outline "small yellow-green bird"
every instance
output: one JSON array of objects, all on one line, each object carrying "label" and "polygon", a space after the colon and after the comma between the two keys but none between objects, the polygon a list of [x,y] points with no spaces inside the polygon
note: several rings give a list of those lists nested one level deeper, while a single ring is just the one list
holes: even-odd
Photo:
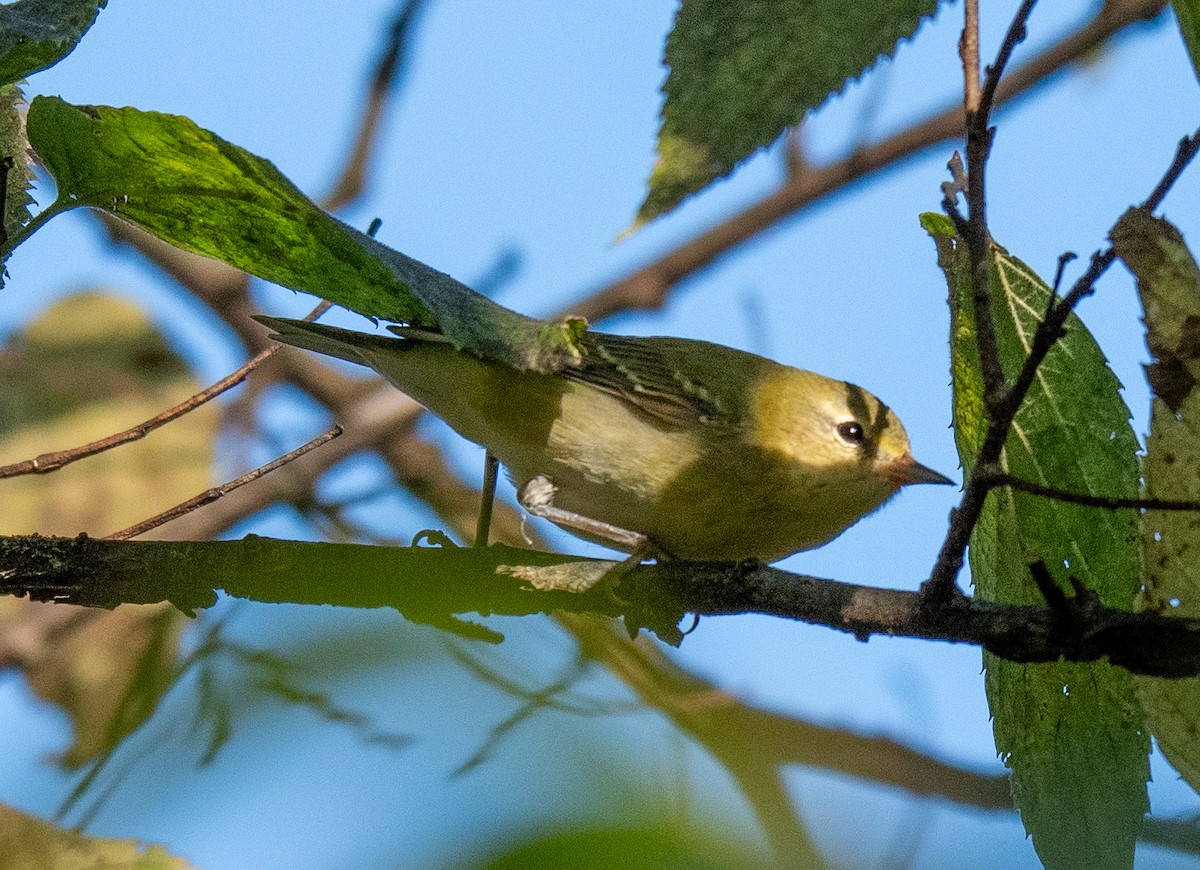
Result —
[{"label": "small yellow-green bird", "polygon": [[367,334],[304,321],[259,316],[281,342],[371,367],[467,438],[483,446],[507,467],[529,511],[630,553],[641,549],[680,560],[769,562],[826,543],[909,484],[952,482],[914,460],[903,425],[891,410],[865,389],[722,345],[680,338],[619,336],[586,330],[579,339],[580,361],[551,374],[526,371],[458,349],[438,332],[393,325],[397,337]]}]

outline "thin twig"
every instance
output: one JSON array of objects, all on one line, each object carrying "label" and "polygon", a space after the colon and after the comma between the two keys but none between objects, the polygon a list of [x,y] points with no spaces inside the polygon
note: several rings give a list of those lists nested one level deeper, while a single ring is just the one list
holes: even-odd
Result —
[{"label": "thin twig", "polygon": [[240,383],[255,369],[273,354],[273,347],[258,354],[237,370],[209,387],[175,406],[138,425],[84,445],[66,450],[43,453],[35,458],[0,467],[0,479],[28,474],[37,474],[53,472],[71,463],[133,441],[140,440],[156,429],[195,410],[212,399]]},{"label": "thin twig", "polygon": [[185,515],[196,509],[219,499],[228,493],[269,473],[285,465],[341,435],[342,428],[336,425],[329,430],[298,448],[270,462],[220,486],[211,488],[184,502],[166,511],[123,530],[105,536],[104,540],[124,541],[143,534],[172,520]]},{"label": "thin twig", "polygon": [[964,107],[968,113],[979,112],[981,102],[980,79],[980,45],[978,0],[964,0],[964,26],[959,43],[959,51],[963,66],[964,78]]},{"label": "thin twig", "polygon": [[1052,292],[1049,296],[1047,306],[1047,310],[1043,318],[1048,317],[1058,295],[1067,265],[1079,256],[1073,252],[1065,252],[1058,257],[1055,276],[1052,288]]},{"label": "thin twig", "polygon": [[492,517],[493,513],[499,461],[489,450],[485,455],[485,466],[481,494],[481,500],[480,509],[474,542],[475,547],[484,547],[488,545]]},{"label": "thin twig", "polygon": [[[978,20],[971,15],[971,3],[966,4],[966,23],[962,42],[963,60],[966,79],[964,89],[967,183],[966,197],[968,213],[965,223],[953,210],[950,215],[969,252],[972,310],[983,385],[983,401],[990,420],[995,417],[997,407],[1007,392],[995,326],[990,287],[991,238],[986,215],[986,170],[995,132],[990,123],[993,102],[1006,67],[1015,47],[1026,35],[1026,22],[1036,0],[1024,0],[1005,34],[995,62],[989,66],[982,93],[978,93]],[[973,59],[968,56],[972,45],[976,54]],[[973,37],[969,32],[973,24],[975,30]],[[970,81],[973,70],[977,81]]]},{"label": "thin twig", "polygon": [[1014,50],[1026,38],[1026,24],[1037,0],[1024,0],[1011,23],[999,50],[995,63],[988,67],[977,111],[988,118],[995,102],[996,92]]},{"label": "thin twig", "polygon": [[[84,445],[66,450],[43,453],[35,458],[0,467],[0,479],[30,474],[50,473],[77,461],[143,438],[160,427],[193,411],[245,380],[250,374],[277,351],[282,345],[274,345],[256,355],[235,371],[205,389],[173,407],[138,425]],[[322,301],[304,320],[314,320],[329,309],[330,303]]]},{"label": "thin twig", "polygon": [[329,193],[322,199],[321,204],[326,210],[335,211],[356,199],[365,188],[370,160],[385,109],[391,100],[406,69],[405,59],[410,35],[425,0],[404,0],[388,28],[387,42],[377,62],[350,154],[342,173]]}]

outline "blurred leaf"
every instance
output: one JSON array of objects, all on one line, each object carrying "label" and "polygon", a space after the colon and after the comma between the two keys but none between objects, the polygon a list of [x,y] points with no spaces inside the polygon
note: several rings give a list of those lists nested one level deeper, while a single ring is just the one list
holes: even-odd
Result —
[{"label": "blurred leaf", "polygon": [[29,870],[34,867],[58,870],[185,870],[193,866],[182,859],[170,855],[158,846],[148,846],[136,840],[89,837],[76,832],[61,829],[10,807],[0,805],[0,870]]},{"label": "blurred leaf", "polygon": [[542,836],[515,847],[498,858],[464,866],[487,870],[525,870],[532,867],[541,870],[608,870],[618,867],[628,870],[737,870],[741,868],[766,868],[774,865],[760,858],[739,852],[707,831],[683,830],[663,822],[660,827],[649,823],[638,827],[589,828]]},{"label": "blurred leaf", "polygon": [[105,8],[108,0],[17,0],[0,6],[0,85],[7,85],[18,81],[33,73],[50,67],[71,52],[94,22],[100,9]]},{"label": "blurred leaf", "polygon": [[[1116,252],[1136,276],[1147,329],[1147,343],[1154,361],[1146,369],[1153,393],[1149,436],[1143,465],[1145,494],[1149,497],[1182,500],[1200,500],[1200,391],[1194,389],[1200,377],[1200,272],[1177,228],[1141,209],[1131,209],[1113,226],[1112,239]],[[1200,616],[1200,518],[1194,513],[1147,511],[1142,518],[1143,594],[1139,605],[1144,609],[1189,616]],[[1175,680],[1138,678],[1137,685],[1152,731],[1162,752],[1194,789],[1200,789],[1200,679]]]},{"label": "blurred leaf", "polygon": [[[986,686],[998,751],[1013,772],[1014,798],[1045,867],[1123,868],[1129,866],[1146,811],[1149,739],[1130,673],[1106,663],[1021,665],[985,654]],[[1004,468],[1019,477],[1067,491],[1131,497],[1138,488],[1137,443],[1115,378],[1084,324],[1072,315],[1065,333],[1048,355],[1017,417],[1001,458]],[[1011,603],[1043,603],[1027,567],[1037,559],[1045,562],[1061,583],[1068,575],[1080,579],[1110,607],[1131,608],[1138,581],[1137,517],[1134,511],[1096,510],[1002,489],[990,496],[970,544],[970,568],[979,597]],[[955,431],[961,461],[969,470],[985,433],[981,381],[970,296],[969,257],[944,216],[928,215],[922,221],[934,239],[950,288]],[[1050,290],[1025,264],[993,246],[990,267],[991,293],[1003,368],[1010,381],[1019,369],[1049,300]]]},{"label": "blurred leaf", "polygon": [[[198,388],[186,365],[172,351],[141,310],[113,295],[94,291],[71,295],[50,306],[22,332],[13,333],[0,355],[0,462],[26,457],[12,441],[29,437],[41,451],[65,447],[113,432],[140,421],[137,415],[144,408],[154,414]],[[33,531],[56,518],[28,519],[5,512],[3,529],[28,526]],[[64,518],[54,525],[64,535],[90,528],[75,518]],[[84,424],[74,419],[96,408],[104,409],[108,418]],[[138,519],[142,513],[127,506],[115,522]],[[209,419],[200,444],[204,446],[214,430],[215,419]],[[191,485],[208,478],[206,453],[200,476],[192,475]],[[59,477],[64,471],[40,478],[38,489]],[[205,408],[196,420],[213,414]],[[169,426],[158,434],[171,433]]]},{"label": "blurred leaf", "polygon": [[[118,298],[94,292],[70,296],[48,309],[23,333],[14,335],[0,354],[0,464],[28,459],[43,452],[79,446],[133,426],[188,397],[200,387],[142,312]],[[47,475],[30,475],[4,480],[6,507],[0,522],[0,532],[74,535],[80,532],[107,534],[172,505],[211,485],[212,443],[218,420],[216,407],[209,404],[143,439],[96,455]]]},{"label": "blurred leaf", "polygon": [[[187,368],[138,309],[112,296],[89,293],[71,296],[54,305],[0,351],[0,463],[22,460],[48,450],[75,446],[134,425],[182,399],[198,389]],[[166,606],[130,606],[110,613],[4,598],[0,600],[0,664],[21,669],[38,696],[63,708],[72,717],[76,739],[62,759],[69,766],[78,766],[115,745],[150,714],[173,677],[182,617]],[[217,426],[216,408],[206,407],[138,442],[127,444],[45,475],[32,475],[4,480],[5,508],[0,523],[1,532],[57,534],[110,533],[211,486],[212,441]]]},{"label": "blurred leaf", "polygon": [[[572,810],[555,803],[535,800],[524,818],[504,830],[493,821],[491,832],[463,843],[464,858],[446,865],[465,870],[500,870],[504,868],[579,868],[627,868],[638,870],[779,868],[783,867],[818,870],[823,866],[818,857],[809,862],[778,855],[772,860],[762,836],[730,802],[739,805],[742,799],[720,788],[700,789],[682,804],[678,781],[669,773],[664,780],[660,766],[630,764],[629,746],[607,746],[562,723],[559,732],[571,764],[564,766],[561,785],[575,790]],[[545,743],[532,741],[523,751],[545,755]],[[795,811],[785,798],[783,812]]]},{"label": "blurred leaf", "polygon": [[1194,71],[1200,78],[1200,0],[1171,0],[1171,5],[1175,12],[1179,27],[1193,64]]},{"label": "blurred leaf", "polygon": [[0,600],[0,667],[19,668],[38,697],[65,710],[74,725],[74,741],[61,757],[61,763],[68,768],[77,768],[111,749],[149,717],[172,681],[183,617],[166,606],[128,606],[112,612],[83,610],[14,599]]},{"label": "blurred leaf", "polygon": [[667,44],[664,62],[668,67],[657,160],[649,182],[649,191],[635,218],[635,228],[674,208],[682,199],[732,171],[736,164],[766,146],[884,55],[890,55],[900,39],[912,36],[923,18],[933,15],[938,0],[881,0],[869,4],[847,0],[683,0]]},{"label": "blurred leaf", "polygon": [[74,107],[57,98],[38,97],[31,103],[27,124],[31,144],[55,178],[59,193],[50,213],[85,205],[106,210],[183,249],[218,259],[265,279],[333,302],[368,317],[437,328],[458,346],[524,369],[551,371],[578,359],[578,320],[550,323],[519,315],[495,303],[447,275],[387,247],[321,211],[271,164],[180,117],[128,108]]}]

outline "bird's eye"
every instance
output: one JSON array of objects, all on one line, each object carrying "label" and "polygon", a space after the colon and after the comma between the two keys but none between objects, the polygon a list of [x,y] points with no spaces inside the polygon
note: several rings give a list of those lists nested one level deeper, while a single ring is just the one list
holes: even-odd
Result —
[{"label": "bird's eye", "polygon": [[864,442],[865,438],[865,433],[862,425],[855,421],[842,422],[837,427],[838,435],[849,444],[860,444]]}]

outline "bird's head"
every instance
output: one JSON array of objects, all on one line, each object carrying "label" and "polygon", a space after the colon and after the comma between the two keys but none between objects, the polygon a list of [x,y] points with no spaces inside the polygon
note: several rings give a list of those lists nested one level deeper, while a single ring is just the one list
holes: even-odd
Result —
[{"label": "bird's head", "polygon": [[798,473],[879,493],[878,504],[902,486],[920,483],[950,484],[952,480],[914,460],[906,431],[894,412],[871,393],[855,385],[783,365],[765,376],[755,389],[752,413],[756,439],[761,446],[784,455],[797,466]]}]

